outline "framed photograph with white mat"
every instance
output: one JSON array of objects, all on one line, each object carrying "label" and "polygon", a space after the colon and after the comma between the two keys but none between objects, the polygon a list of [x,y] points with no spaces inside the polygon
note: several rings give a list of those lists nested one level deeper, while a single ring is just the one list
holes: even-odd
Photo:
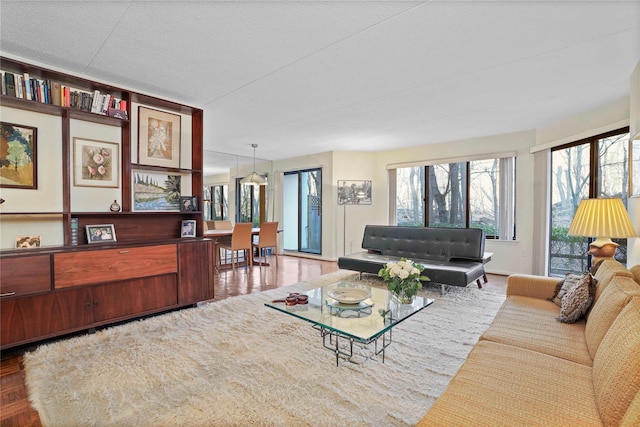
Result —
[{"label": "framed photograph with white mat", "polygon": [[181,116],[140,106],[138,110],[138,120],[139,133],[138,146],[138,163],[144,165],[180,168],[180,146],[181,124]]},{"label": "framed photograph with white mat", "polygon": [[120,171],[120,147],[117,143],[74,137],[73,140],[73,164],[74,186],[79,187],[95,187],[118,188]]},{"label": "framed photograph with white mat", "polygon": [[338,180],[338,205],[372,205],[372,184],[370,180]]}]

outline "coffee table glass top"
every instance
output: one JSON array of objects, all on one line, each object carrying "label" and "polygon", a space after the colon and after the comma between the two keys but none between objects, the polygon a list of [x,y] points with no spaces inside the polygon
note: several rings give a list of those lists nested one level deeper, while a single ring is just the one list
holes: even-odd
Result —
[{"label": "coffee table glass top", "polygon": [[[393,297],[386,289],[365,285],[356,281],[342,281],[330,285],[306,291],[299,294],[308,296],[308,304],[302,304],[288,305],[284,302],[271,301],[264,304],[269,307],[309,322],[319,327],[331,330],[345,336],[364,342],[369,342],[375,339],[399,323],[433,303],[433,299],[417,296],[412,304],[402,304]],[[338,288],[364,288],[371,291],[370,297],[358,303],[350,304],[344,304],[328,296],[331,290],[341,290]],[[287,296],[283,294],[282,301]]]}]

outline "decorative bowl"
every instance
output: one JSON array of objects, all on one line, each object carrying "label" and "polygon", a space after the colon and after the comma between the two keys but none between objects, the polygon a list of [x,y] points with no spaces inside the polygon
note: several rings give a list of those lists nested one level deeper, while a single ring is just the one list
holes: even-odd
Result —
[{"label": "decorative bowl", "polygon": [[332,289],[327,292],[327,295],[332,298],[343,304],[357,304],[366,299],[371,297],[371,290],[364,288],[358,288],[341,287]]}]

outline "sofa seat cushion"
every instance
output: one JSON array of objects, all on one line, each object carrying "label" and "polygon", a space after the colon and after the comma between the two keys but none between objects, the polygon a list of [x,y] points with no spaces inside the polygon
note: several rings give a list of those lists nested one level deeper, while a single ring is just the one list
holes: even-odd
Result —
[{"label": "sofa seat cushion", "polygon": [[640,391],[640,329],[640,298],[633,298],[622,310],[613,323],[602,340],[594,358],[593,369],[593,387],[601,418],[606,426],[618,426],[637,395]]},{"label": "sofa seat cushion", "polygon": [[[425,268],[422,274],[427,276],[432,283],[440,284],[444,284],[464,287],[480,278],[484,276],[484,267],[482,262],[464,260],[446,261],[411,258],[411,260],[424,266]],[[387,263],[400,261],[401,257],[367,252],[360,252],[339,258],[339,268],[344,269],[360,271],[375,274]]]},{"label": "sofa seat cushion", "polygon": [[511,296],[504,303],[490,326],[481,337],[481,339],[520,347],[588,366],[592,366],[592,359],[588,351],[585,336],[585,319],[580,320],[573,324],[561,323],[556,320],[560,312],[560,308],[551,301],[528,297],[516,296]]},{"label": "sofa seat cushion", "polygon": [[567,426],[601,426],[593,388],[591,367],[521,348],[488,341],[480,341],[470,353],[467,359],[450,382],[446,390],[423,417],[417,426],[522,426],[526,425]]}]

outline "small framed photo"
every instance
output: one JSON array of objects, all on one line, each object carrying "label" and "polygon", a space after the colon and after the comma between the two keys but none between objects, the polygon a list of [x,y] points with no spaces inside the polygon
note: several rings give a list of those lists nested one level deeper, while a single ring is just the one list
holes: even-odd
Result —
[{"label": "small framed photo", "polygon": [[29,126],[0,122],[0,187],[28,189],[37,189],[37,128]]},{"label": "small framed photo", "polygon": [[37,235],[38,236],[16,236],[16,249],[38,248],[41,247],[41,236]]},{"label": "small framed photo", "polygon": [[181,116],[140,106],[138,107],[138,124],[139,128],[138,149],[138,163],[146,165],[179,168],[180,166],[180,146],[181,124]]},{"label": "small framed photo", "polygon": [[120,171],[119,168],[119,159],[120,155],[119,144],[109,142],[73,137],[73,147],[74,151],[73,162],[74,186],[79,187],[97,187],[118,188]]},{"label": "small framed photo", "polygon": [[197,196],[181,196],[180,199],[180,211],[185,212],[193,211],[197,211],[198,209],[197,200]]},{"label": "small framed photo", "polygon": [[181,237],[183,238],[196,237],[196,220],[184,220],[182,221],[181,232]]},{"label": "small framed photo", "polygon": [[87,225],[86,230],[87,240],[89,244],[98,243],[112,242],[116,242],[116,238],[115,229],[113,224],[99,224],[97,225]]}]

